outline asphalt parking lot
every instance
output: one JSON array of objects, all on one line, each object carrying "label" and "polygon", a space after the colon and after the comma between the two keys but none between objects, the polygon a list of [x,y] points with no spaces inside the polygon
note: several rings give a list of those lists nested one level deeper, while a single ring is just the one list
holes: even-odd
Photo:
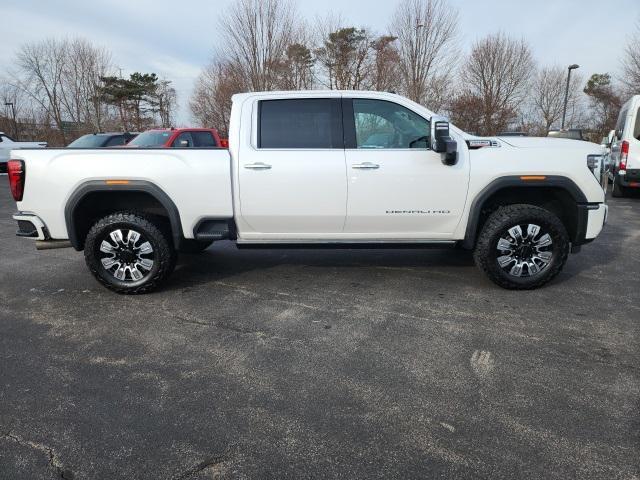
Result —
[{"label": "asphalt parking lot", "polygon": [[449,478],[640,479],[640,198],[610,200],[610,220],[602,236],[571,257],[563,273],[546,288],[528,292],[504,291],[487,281],[473,265],[469,253],[447,250],[238,250],[229,243],[215,245],[200,256],[183,256],[169,284],[162,291],[144,296],[119,296],[99,286],[85,267],[82,255],[70,249],[36,252],[30,240],[15,238],[14,209],[5,177],[0,177],[0,479],[31,479],[388,478]]}]

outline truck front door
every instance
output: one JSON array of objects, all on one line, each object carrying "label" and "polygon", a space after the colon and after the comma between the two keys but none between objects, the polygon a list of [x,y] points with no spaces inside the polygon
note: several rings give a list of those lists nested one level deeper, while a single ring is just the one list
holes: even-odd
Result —
[{"label": "truck front door", "polygon": [[[396,239],[450,239],[460,220],[464,208],[468,186],[469,167],[466,155],[459,155],[460,160],[453,166],[443,164],[442,155],[429,149],[429,120],[399,103],[378,99],[354,98],[343,101],[348,185],[347,217],[344,232],[361,238]],[[459,150],[464,146],[458,145]]]}]

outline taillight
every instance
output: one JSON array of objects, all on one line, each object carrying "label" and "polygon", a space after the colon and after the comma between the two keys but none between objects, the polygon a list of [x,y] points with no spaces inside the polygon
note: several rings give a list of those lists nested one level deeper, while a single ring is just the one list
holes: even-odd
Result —
[{"label": "taillight", "polygon": [[621,143],[620,157],[619,170],[622,171],[626,171],[627,166],[627,162],[629,150],[629,142],[625,140]]},{"label": "taillight", "polygon": [[25,166],[23,160],[9,160],[7,163],[7,171],[12,195],[15,201],[21,201],[23,197],[25,178]]}]

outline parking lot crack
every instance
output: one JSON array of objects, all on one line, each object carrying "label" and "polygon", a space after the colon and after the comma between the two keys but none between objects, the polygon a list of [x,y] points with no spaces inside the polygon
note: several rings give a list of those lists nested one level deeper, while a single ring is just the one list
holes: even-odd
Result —
[{"label": "parking lot crack", "polygon": [[212,456],[199,463],[183,472],[181,472],[171,478],[170,480],[186,480],[192,477],[197,474],[202,472],[206,470],[213,470],[220,466],[223,463],[229,460],[229,449],[226,449],[223,453]]},{"label": "parking lot crack", "polygon": [[279,340],[286,341],[290,340],[289,338],[273,335],[268,332],[244,328],[224,323],[216,322],[210,323],[178,316],[173,317],[180,323],[223,329],[240,335],[248,335],[255,336],[262,339]]},{"label": "parking lot crack", "polygon": [[7,432],[1,436],[22,446],[28,447],[45,454],[47,456],[49,465],[53,467],[59,477],[64,480],[73,480],[74,476],[70,470],[65,468],[58,455],[53,448],[50,447],[41,443],[25,439],[11,432]]}]

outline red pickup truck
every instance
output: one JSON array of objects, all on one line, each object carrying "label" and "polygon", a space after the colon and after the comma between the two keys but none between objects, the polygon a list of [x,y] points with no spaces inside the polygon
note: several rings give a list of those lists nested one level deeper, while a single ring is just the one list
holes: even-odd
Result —
[{"label": "red pickup truck", "polygon": [[126,147],[138,148],[179,147],[183,148],[204,147],[223,147],[222,142],[216,129],[192,128],[173,128],[169,129],[155,129],[149,130],[139,135],[127,144]]}]

